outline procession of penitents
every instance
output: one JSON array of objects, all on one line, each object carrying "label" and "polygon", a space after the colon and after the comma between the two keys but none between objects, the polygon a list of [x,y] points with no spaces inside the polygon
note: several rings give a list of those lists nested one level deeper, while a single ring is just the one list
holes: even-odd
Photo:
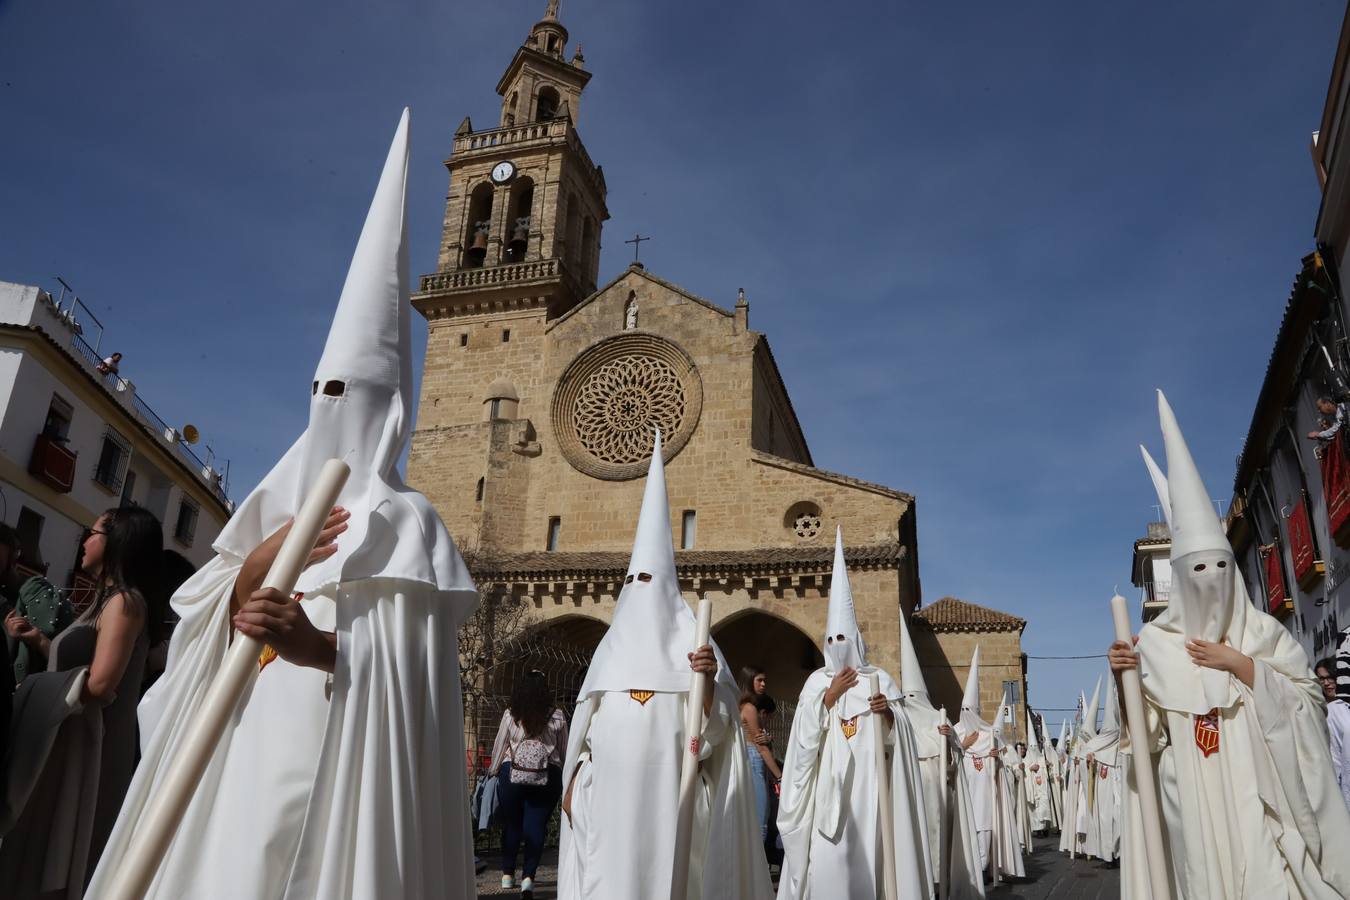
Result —
[{"label": "procession of penitents", "polygon": [[[457,631],[479,600],[468,570],[429,501],[401,481],[397,466],[409,443],[413,396],[405,216],[410,123],[405,109],[383,169],[311,384],[308,427],[237,511],[214,545],[217,556],[179,589],[167,671],[139,705],[143,757],[87,890],[91,898],[468,898],[476,895],[465,773]],[[991,722],[982,718],[977,647],[956,722],[932,703],[904,616],[899,616],[901,679],[870,663],[855,614],[842,535],[837,531],[820,668],[806,678],[790,726],[777,820],[784,856],[776,887],[777,900],[970,899],[1002,880],[1023,878],[1034,835],[1059,831],[1062,851],[1121,862],[1126,898],[1335,898],[1350,895],[1350,820],[1331,771],[1319,690],[1304,653],[1277,621],[1250,606],[1231,551],[1169,406],[1159,394],[1168,476],[1145,456],[1172,528],[1173,591],[1169,609],[1132,639],[1112,644],[1103,722],[1096,722],[1102,685],[1052,742],[1044,721],[1027,713],[1025,744],[1012,739],[1012,698],[1003,697]],[[558,893],[565,900],[766,900],[775,894],[758,821],[735,680],[708,628],[708,600],[694,614],[678,585],[660,433],[656,432],[629,564],[612,618],[576,698],[565,756]]]}]

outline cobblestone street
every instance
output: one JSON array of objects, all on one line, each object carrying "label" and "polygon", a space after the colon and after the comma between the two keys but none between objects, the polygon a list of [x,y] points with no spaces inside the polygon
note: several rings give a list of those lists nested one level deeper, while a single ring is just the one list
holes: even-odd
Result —
[{"label": "cobblestone street", "polygon": [[[1026,881],[1011,884],[1005,883],[988,891],[989,900],[1114,900],[1119,897],[1119,869],[1106,866],[1099,861],[1080,858],[1072,861],[1057,851],[1057,837],[1036,840],[1036,851],[1026,859],[1028,877]],[[549,850],[539,871],[535,893],[536,900],[556,900],[556,850]],[[490,857],[488,867],[479,878],[479,899],[518,896],[518,890],[504,891],[500,889],[500,874]]]}]

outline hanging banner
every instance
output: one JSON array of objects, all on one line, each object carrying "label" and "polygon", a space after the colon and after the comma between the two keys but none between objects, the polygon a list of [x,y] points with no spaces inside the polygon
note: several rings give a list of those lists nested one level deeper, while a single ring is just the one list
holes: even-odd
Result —
[{"label": "hanging banner", "polygon": [[1306,494],[1300,493],[1299,499],[1294,505],[1287,522],[1295,579],[1298,584],[1305,588],[1320,575],[1308,510]]}]

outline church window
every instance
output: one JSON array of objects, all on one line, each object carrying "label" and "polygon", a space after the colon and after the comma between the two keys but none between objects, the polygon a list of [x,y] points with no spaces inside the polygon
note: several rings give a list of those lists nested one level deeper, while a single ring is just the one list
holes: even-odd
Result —
[{"label": "church window", "polygon": [[546,549],[551,552],[557,550],[561,527],[561,517],[550,517],[548,521],[548,525]]},{"label": "church window", "polygon": [[686,550],[691,550],[695,548],[696,532],[696,511],[692,510],[685,510],[682,515],[681,532],[681,549]]},{"label": "church window", "polygon": [[518,96],[518,92],[512,92],[509,101],[505,117],[505,125],[510,126],[515,125]]},{"label": "church window", "polygon": [[509,342],[511,334],[510,329],[503,329],[501,339],[503,343]]},{"label": "church window", "polygon": [[469,337],[468,333],[461,333],[459,342],[461,347],[466,347],[468,343]]},{"label": "church window", "polygon": [[485,479],[481,476],[476,483],[476,501],[481,503],[483,501],[485,488]]},{"label": "church window", "polygon": [[810,540],[818,536],[822,529],[822,516],[820,508],[817,504],[809,501],[802,501],[789,508],[784,519],[784,526],[798,538],[804,540]]},{"label": "church window", "polygon": [[501,398],[492,398],[489,402],[490,407],[489,416],[489,420],[498,420],[501,416]]},{"label": "church window", "polygon": [[536,121],[541,122],[549,121],[556,116],[560,103],[560,98],[556,89],[546,86],[540,90],[537,101],[536,112]]},{"label": "church window", "polygon": [[487,254],[492,215],[494,192],[491,184],[484,182],[475,187],[470,194],[464,241],[463,264],[466,268],[481,267]]}]

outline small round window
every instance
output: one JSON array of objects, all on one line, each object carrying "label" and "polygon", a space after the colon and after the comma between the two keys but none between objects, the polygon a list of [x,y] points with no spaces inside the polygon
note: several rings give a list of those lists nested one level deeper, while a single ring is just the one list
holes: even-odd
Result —
[{"label": "small round window", "polygon": [[784,526],[800,540],[811,540],[818,536],[822,529],[822,517],[820,507],[814,503],[807,500],[793,505],[787,512],[784,519]]}]

